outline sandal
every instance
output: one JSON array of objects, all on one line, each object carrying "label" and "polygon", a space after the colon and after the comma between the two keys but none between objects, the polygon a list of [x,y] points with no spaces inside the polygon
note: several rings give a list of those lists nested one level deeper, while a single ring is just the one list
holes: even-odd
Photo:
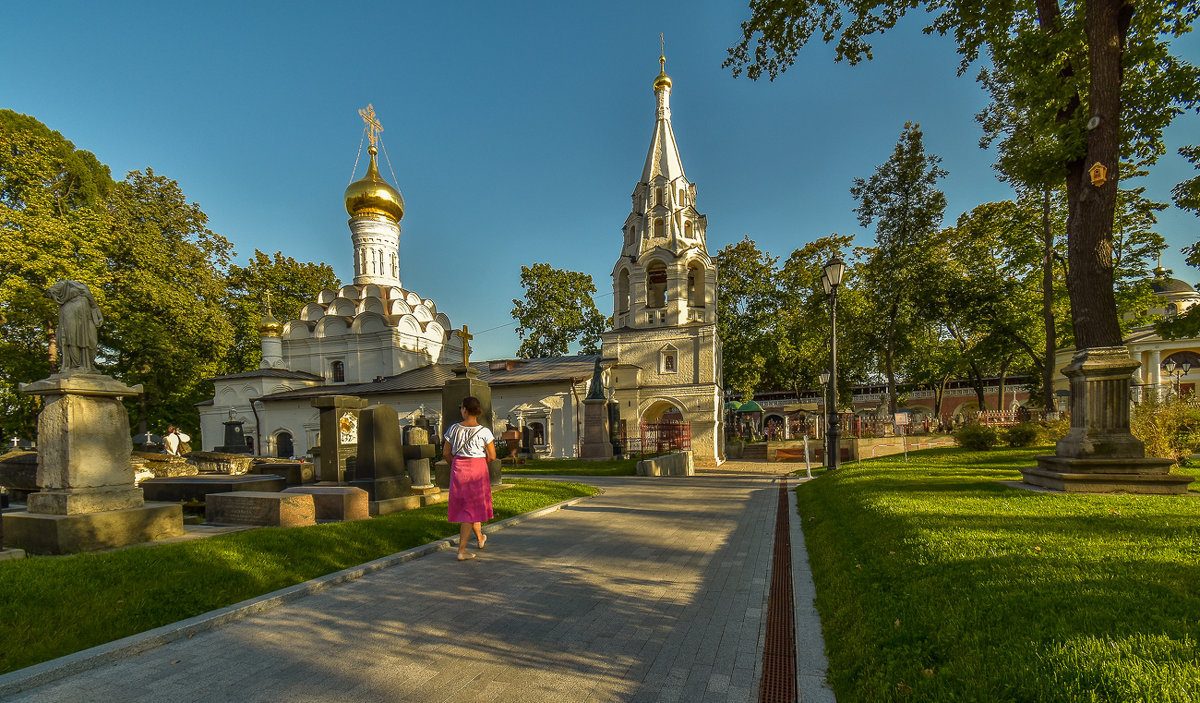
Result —
[{"label": "sandal", "polygon": [[463,561],[475,558],[477,556],[473,553],[469,553],[463,552],[457,555],[457,560]]},{"label": "sandal", "polygon": [[487,535],[484,535],[482,540],[478,541],[477,549],[484,550],[487,542],[488,542],[489,538]]}]

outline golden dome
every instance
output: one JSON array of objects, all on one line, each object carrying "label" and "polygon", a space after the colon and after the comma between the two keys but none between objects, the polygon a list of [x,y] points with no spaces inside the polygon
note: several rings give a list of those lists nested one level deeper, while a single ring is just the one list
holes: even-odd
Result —
[{"label": "golden dome", "polygon": [[653,85],[655,91],[656,91],[664,87],[669,88],[672,86],[672,82],[669,76],[665,72],[665,56],[660,54],[660,73],[656,78]]},{"label": "golden dome", "polygon": [[257,327],[260,337],[279,337],[282,330],[282,325],[271,313],[269,307],[266,313],[260,320]]},{"label": "golden dome", "polygon": [[373,145],[369,147],[370,160],[367,172],[363,178],[353,182],[345,190],[345,204],[347,212],[352,216],[374,213],[385,215],[397,223],[404,215],[404,202],[400,192],[385,181],[379,174],[376,159],[377,149]]}]

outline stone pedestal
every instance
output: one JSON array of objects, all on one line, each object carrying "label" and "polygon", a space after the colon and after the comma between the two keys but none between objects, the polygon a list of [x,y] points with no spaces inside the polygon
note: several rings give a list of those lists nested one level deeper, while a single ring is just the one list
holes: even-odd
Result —
[{"label": "stone pedestal", "polygon": [[1071,430],[1057,443],[1055,456],[1039,457],[1037,468],[1022,469],[1024,481],[1033,485],[1068,492],[1186,493],[1192,477],[1169,473],[1173,462],[1168,459],[1145,457],[1144,444],[1131,434],[1129,427],[1130,390],[1132,374],[1139,366],[1123,346],[1079,350],[1063,372],[1071,384]]},{"label": "stone pedestal", "polygon": [[482,411],[479,420],[480,424],[491,429],[493,422],[493,418],[490,385],[478,378],[479,371],[466,365],[453,368],[456,377],[446,382],[442,390],[442,433],[452,425],[461,421],[460,407],[463,399],[469,396],[473,396],[479,399]]},{"label": "stone pedestal", "polygon": [[338,483],[342,482],[346,469],[347,459],[356,455],[358,412],[367,405],[366,401],[355,396],[335,395],[319,397],[313,400],[311,404],[319,410],[320,452],[319,457],[318,480]]},{"label": "stone pedestal", "polygon": [[38,421],[38,452],[36,482],[39,490],[27,497],[28,512],[3,515],[5,542],[34,553],[68,553],[113,547],[182,534],[182,512],[179,506],[144,505],[142,490],[135,486],[135,474],[131,461],[132,448],[127,414],[120,397],[141,394],[141,386],[130,387],[101,374],[74,371],[20,386],[24,393],[46,397]]},{"label": "stone pedestal", "polygon": [[584,406],[584,436],[580,455],[582,459],[595,461],[613,459],[613,447],[609,430],[609,421],[607,403],[604,399],[593,399],[589,398],[582,401]]},{"label": "stone pedestal", "polygon": [[223,444],[214,450],[218,452],[238,454],[249,454],[250,451],[245,439],[244,430],[244,422],[233,419],[223,422],[224,428]]}]

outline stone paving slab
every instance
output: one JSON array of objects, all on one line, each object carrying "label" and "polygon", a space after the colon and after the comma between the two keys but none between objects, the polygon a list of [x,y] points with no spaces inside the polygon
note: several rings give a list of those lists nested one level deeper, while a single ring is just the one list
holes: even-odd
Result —
[{"label": "stone paving slab", "polygon": [[[326,701],[744,701],[757,700],[778,486],[771,471],[745,475],[727,468],[721,472],[676,479],[599,477],[582,479],[606,489],[602,495],[495,533],[476,559],[459,563],[450,549],[381,570],[251,616],[19,694],[13,701],[89,700],[94,701]],[[798,632],[798,641],[823,650],[818,624],[815,634]],[[803,659],[798,672],[805,677],[820,676],[811,659]],[[793,563],[808,566],[800,553]]]}]

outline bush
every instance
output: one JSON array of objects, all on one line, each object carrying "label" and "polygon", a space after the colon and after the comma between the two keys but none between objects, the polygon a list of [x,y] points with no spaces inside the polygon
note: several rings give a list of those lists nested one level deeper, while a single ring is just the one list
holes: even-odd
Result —
[{"label": "bush", "polygon": [[1131,432],[1144,442],[1147,456],[1170,458],[1180,465],[1186,465],[1190,456],[1200,445],[1200,405],[1195,398],[1174,396],[1158,399],[1151,395],[1148,401],[1136,406],[1131,417]]},{"label": "bush", "polygon": [[999,442],[999,437],[997,431],[991,427],[974,423],[960,426],[952,434],[957,443],[965,449],[978,451],[993,449]]},{"label": "bush", "polygon": [[1061,412],[1056,420],[1042,420],[1040,424],[1043,430],[1046,443],[1053,444],[1062,439],[1066,436],[1070,429],[1070,417],[1068,412]]},{"label": "bush", "polygon": [[1011,447],[1027,447],[1039,444],[1043,436],[1043,429],[1038,423],[1032,422],[1023,422],[1016,425],[1010,426],[1003,431],[1003,438],[1006,444]]}]

